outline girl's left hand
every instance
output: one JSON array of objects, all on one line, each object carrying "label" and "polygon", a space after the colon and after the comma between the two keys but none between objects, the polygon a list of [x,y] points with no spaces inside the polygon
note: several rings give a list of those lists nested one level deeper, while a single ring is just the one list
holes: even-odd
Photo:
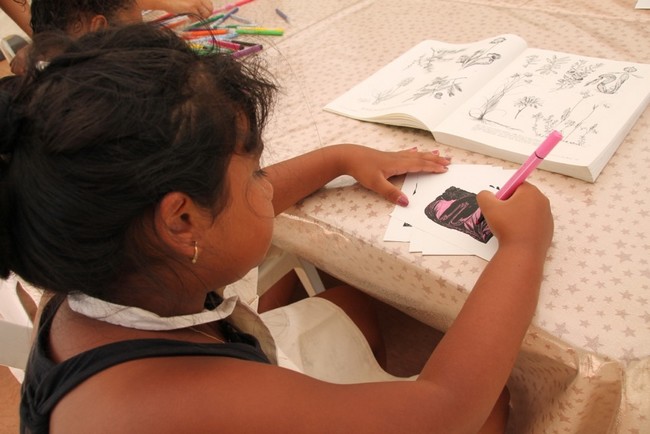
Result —
[{"label": "girl's left hand", "polygon": [[408,200],[405,194],[398,188],[388,181],[388,178],[398,175],[414,172],[443,173],[447,171],[447,166],[451,163],[450,159],[439,155],[437,151],[420,152],[415,149],[393,152],[385,152],[366,147],[355,145],[344,145],[346,150],[341,154],[344,172],[353,177],[363,186],[379,194],[391,202],[403,206],[408,205]]}]

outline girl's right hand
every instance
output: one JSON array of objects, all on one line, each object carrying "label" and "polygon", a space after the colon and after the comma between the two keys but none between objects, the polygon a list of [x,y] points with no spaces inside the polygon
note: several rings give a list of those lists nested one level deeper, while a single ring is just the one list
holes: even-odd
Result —
[{"label": "girl's right hand", "polygon": [[508,200],[498,200],[495,195],[488,191],[482,191],[477,196],[479,206],[492,232],[498,238],[500,247],[510,246],[521,244],[529,248],[536,248],[545,253],[551,244],[554,228],[553,219],[548,198],[537,187],[525,182],[520,186]]}]

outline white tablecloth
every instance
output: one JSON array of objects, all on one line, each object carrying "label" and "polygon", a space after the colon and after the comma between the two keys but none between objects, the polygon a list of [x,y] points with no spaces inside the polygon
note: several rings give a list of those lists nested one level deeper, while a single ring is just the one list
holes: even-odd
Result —
[{"label": "white tablecloth", "polygon": [[[650,215],[650,114],[646,110],[594,184],[538,170],[530,179],[550,197],[557,227],[546,267],[539,304],[510,383],[515,408],[511,432],[626,433],[650,433],[650,226],[645,223]],[[360,143],[388,151],[408,148],[437,149],[459,163],[493,164],[515,169],[515,164],[448,147],[435,142],[428,132],[356,121],[324,112],[321,107],[425,38],[459,43],[476,41],[503,33],[514,33],[526,39],[530,46],[591,56],[650,63],[650,11],[634,10],[634,1],[556,1],[473,1],[409,0],[397,2],[386,0],[300,2],[286,0],[272,5],[261,2],[252,3],[247,13],[265,23],[278,19],[272,8],[279,7],[292,18],[287,26],[284,38],[264,39],[266,58],[284,90],[267,133],[266,164],[326,145],[343,142]],[[273,242],[442,331],[451,323],[486,263],[473,256],[424,256],[409,252],[407,243],[385,243],[382,238],[393,206],[374,194],[344,179],[317,193],[278,218]]]}]

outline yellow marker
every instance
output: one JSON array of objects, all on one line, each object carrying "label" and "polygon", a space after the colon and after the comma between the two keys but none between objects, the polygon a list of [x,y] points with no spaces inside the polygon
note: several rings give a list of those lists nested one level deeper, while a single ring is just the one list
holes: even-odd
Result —
[{"label": "yellow marker", "polygon": [[254,27],[240,27],[236,29],[236,33],[241,34],[247,34],[266,35],[281,36],[284,32],[284,28],[276,28]]}]

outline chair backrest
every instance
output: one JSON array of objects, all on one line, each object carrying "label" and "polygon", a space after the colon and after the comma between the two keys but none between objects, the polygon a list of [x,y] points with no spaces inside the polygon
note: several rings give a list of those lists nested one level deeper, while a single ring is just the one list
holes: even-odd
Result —
[{"label": "chair backrest", "polygon": [[22,290],[17,277],[13,276],[6,280],[0,280],[0,364],[8,366],[15,377],[22,383],[24,376],[24,371],[31,347],[33,325],[30,317],[21,301],[18,291]]},{"label": "chair backrest", "polygon": [[258,288],[258,295],[262,295],[267,290],[281,278],[293,269],[310,297],[326,290],[315,266],[307,261],[272,244],[265,259],[259,267]]}]

